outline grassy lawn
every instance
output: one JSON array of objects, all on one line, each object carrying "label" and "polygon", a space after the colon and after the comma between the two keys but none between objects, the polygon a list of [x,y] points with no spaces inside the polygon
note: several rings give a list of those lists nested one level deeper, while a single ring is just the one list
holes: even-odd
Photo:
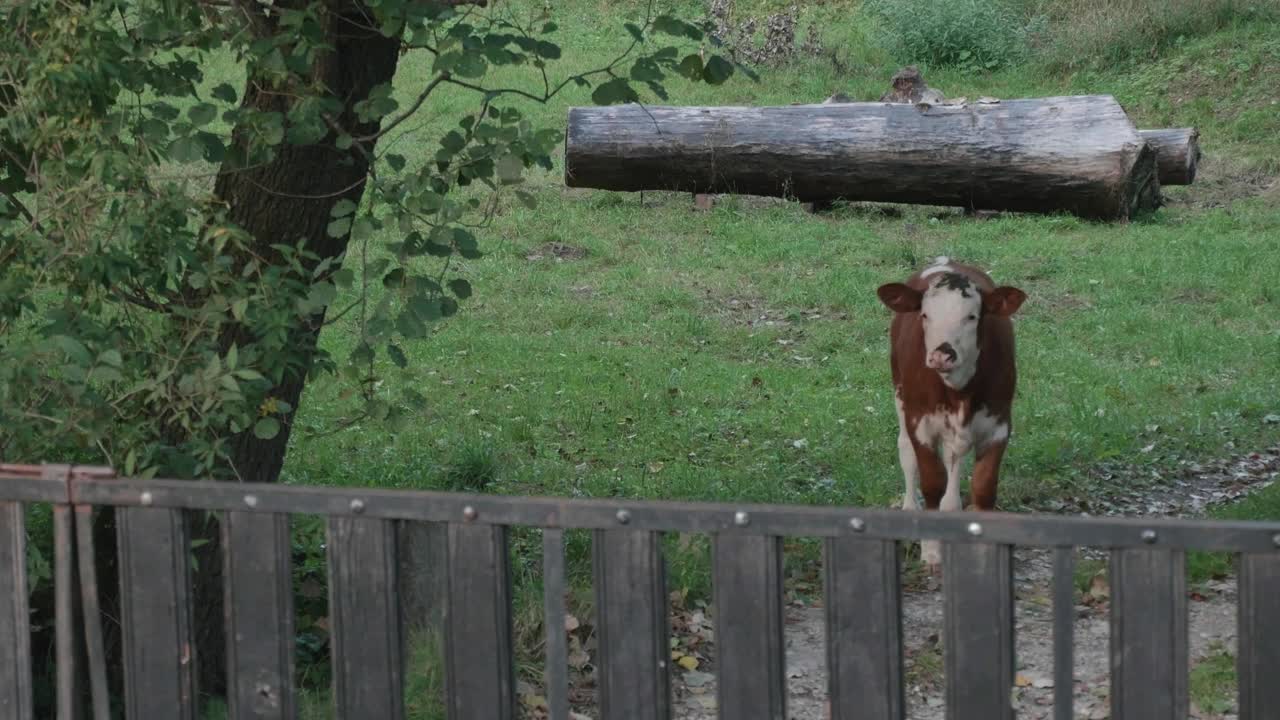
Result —
[{"label": "grassy lawn", "polygon": [[[696,212],[688,195],[567,191],[559,168],[531,179],[537,210],[505,199],[495,225],[481,240],[486,256],[459,266],[477,293],[433,338],[407,347],[414,376],[387,367],[387,384],[409,383],[431,401],[428,410],[399,434],[373,424],[325,435],[350,409],[333,383],[314,383],[303,398],[284,473],[286,482],[576,496],[888,505],[902,493],[888,367],[887,312],[874,296],[878,284],[901,279],[937,254],[973,262],[1031,296],[1017,317],[1020,386],[1000,497],[1003,509],[1022,509],[1066,492],[1087,493],[1086,468],[1105,459],[1164,468],[1179,460],[1274,442],[1277,428],[1262,419],[1280,411],[1280,185],[1280,95],[1264,79],[1280,71],[1280,23],[1242,23],[1182,39],[1141,58],[1051,72],[1033,61],[986,73],[922,67],[930,84],[953,96],[1021,97],[1084,93],[1113,93],[1142,128],[1197,126],[1205,154],[1195,186],[1165,189],[1172,203],[1146,221],[1100,225],[1065,216],[1010,216],[980,221],[940,208],[841,206],[824,215],[805,214],[797,204],[723,196],[710,212]],[[818,24],[829,52],[766,69],[759,84],[738,76],[718,90],[671,83],[674,104],[782,104],[820,101],[836,90],[861,100],[878,98],[899,62],[875,43],[878,27],[852,3],[829,3],[804,11],[803,22]],[[643,4],[570,0],[555,7],[568,69],[587,69],[621,46],[621,27]],[[418,125],[396,133],[382,146],[415,161],[431,156],[436,138],[473,107],[471,95],[440,91]],[[674,555],[672,588],[706,592],[705,546]],[[589,104],[589,90],[571,89],[548,105],[522,108],[537,122],[562,127],[568,106]],[[416,95],[431,58],[412,53],[402,60],[396,91],[403,106]],[[1280,518],[1280,487],[1224,512],[1247,518]],[[359,333],[346,319],[326,331],[321,345],[345,357]],[[571,542],[571,568],[578,578],[588,571],[585,539]],[[1218,558],[1196,555],[1191,569],[1200,578],[1221,571]],[[207,80],[212,86],[239,73],[230,63],[212,63]],[[517,562],[520,578],[534,580],[535,567]],[[370,254],[396,239],[389,233],[369,245]],[[522,81],[513,71],[493,78],[493,84]],[[1206,670],[1197,682],[1214,685],[1218,676]]]},{"label": "grassy lawn", "polygon": [[[1280,115],[1253,111],[1271,97],[1249,78],[1280,69],[1280,47],[1272,27],[1241,27],[1190,41],[1149,62],[1062,75],[1023,67],[982,75],[926,70],[928,80],[951,95],[1037,96],[1064,93],[1114,93],[1143,127],[1197,125],[1206,154],[1196,186],[1168,189],[1174,203],[1147,221],[1105,226],[1068,217],[1011,216],[980,222],[938,208],[903,208],[899,215],[851,205],[825,215],[806,215],[797,205],[723,196],[713,212],[695,213],[687,195],[566,191],[559,170],[534,177],[537,210],[508,203],[483,242],[488,255],[461,268],[477,291],[460,316],[408,351],[421,374],[401,377],[388,367],[388,383],[407,382],[429,397],[430,409],[407,430],[396,435],[374,425],[314,438],[347,410],[333,385],[313,384],[304,399],[285,473],[289,482],[410,487],[464,487],[514,493],[826,503],[892,503],[901,491],[887,363],[887,312],[875,299],[874,288],[941,254],[972,261],[1031,294],[1018,322],[1020,389],[1000,503],[1014,509],[1078,481],[1078,469],[1100,459],[1123,457],[1145,464],[1220,450],[1226,439],[1248,446],[1275,434],[1260,418],[1277,409],[1280,330],[1274,277],[1280,269],[1280,215],[1274,188],[1260,196],[1248,182],[1276,171]],[[828,58],[802,58],[766,72],[759,84],[737,77],[721,90],[674,85],[677,103],[774,104],[817,101],[836,89],[864,98],[878,95],[895,66],[886,53],[864,48],[857,73],[841,76]],[[586,68],[618,43],[610,28],[629,14],[620,4],[572,2],[561,12],[567,65]],[[469,96],[445,93],[429,114],[435,123],[401,133],[389,142],[411,160],[431,154],[436,133],[466,110]],[[528,108],[534,118],[562,126],[567,106],[587,103],[586,91],[571,91],[549,106]],[[321,340],[335,354],[350,352],[357,328],[340,321]],[[398,96],[407,99],[428,59],[412,54],[402,62]],[[1161,426],[1154,451],[1140,454],[1150,425]],[[828,42],[857,40],[857,23]]]}]

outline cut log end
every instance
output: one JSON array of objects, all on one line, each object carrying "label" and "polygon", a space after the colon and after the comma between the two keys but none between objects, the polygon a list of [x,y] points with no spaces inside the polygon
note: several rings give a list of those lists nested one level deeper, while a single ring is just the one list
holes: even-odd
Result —
[{"label": "cut log end", "polygon": [[1167,129],[1139,130],[1139,134],[1156,153],[1156,159],[1159,170],[1159,180],[1162,185],[1189,185],[1193,183],[1201,153],[1198,142],[1199,132],[1194,128],[1173,128]]}]

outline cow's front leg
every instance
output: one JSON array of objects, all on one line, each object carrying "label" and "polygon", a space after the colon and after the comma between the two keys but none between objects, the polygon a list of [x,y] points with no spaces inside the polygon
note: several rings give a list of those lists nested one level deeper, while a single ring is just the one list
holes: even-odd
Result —
[{"label": "cow's front leg", "polygon": [[[921,491],[924,498],[926,510],[938,510],[947,490],[947,477],[946,470],[934,449],[916,442],[913,443],[916,461],[919,471]],[[931,573],[938,574],[941,566],[941,546],[939,540],[922,540],[921,545],[921,557]]]},{"label": "cow's front leg", "polygon": [[[960,473],[962,462],[969,447],[954,443],[945,443],[942,449],[942,464],[933,452],[929,453],[933,460],[933,484],[934,499],[930,501],[929,491],[925,490],[927,506],[931,509],[936,508],[943,512],[960,510],[962,506],[960,491],[961,480]],[[926,563],[931,573],[938,574],[942,560],[941,542],[937,541],[923,541],[922,546],[922,561]],[[924,475],[922,470],[922,484]]]},{"label": "cow's front leg", "polygon": [[999,480],[999,469],[1008,442],[996,442],[980,450],[976,457],[971,485],[972,507],[980,511],[991,511],[995,509],[997,491]]},{"label": "cow's front leg", "polygon": [[939,508],[943,511],[956,511],[962,509],[962,500],[960,491],[961,483],[961,469],[964,458],[969,450],[969,446],[959,443],[948,443],[943,449],[946,477],[946,488]]},{"label": "cow's front leg", "polygon": [[909,434],[902,402],[900,396],[895,395],[895,401],[900,431],[898,439],[898,445],[900,464],[905,484],[902,505],[903,510],[919,510],[918,495],[920,488],[920,479],[914,445]]}]

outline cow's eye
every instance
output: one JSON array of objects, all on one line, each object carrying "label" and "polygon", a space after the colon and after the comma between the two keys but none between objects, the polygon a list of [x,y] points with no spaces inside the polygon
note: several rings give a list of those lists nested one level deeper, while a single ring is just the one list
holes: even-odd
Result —
[{"label": "cow's eye", "polygon": [[970,314],[968,317],[969,321],[973,321],[977,319],[977,317],[975,314]]},{"label": "cow's eye", "polygon": [[928,317],[927,313],[922,313],[922,319],[927,320],[928,318]]}]

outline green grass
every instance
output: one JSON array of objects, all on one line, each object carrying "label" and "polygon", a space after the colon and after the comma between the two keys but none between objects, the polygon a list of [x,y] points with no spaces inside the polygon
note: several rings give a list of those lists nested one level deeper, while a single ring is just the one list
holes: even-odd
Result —
[{"label": "green grass", "polygon": [[1236,658],[1223,648],[1219,647],[1194,666],[1190,673],[1190,698],[1193,704],[1203,712],[1216,715],[1227,712],[1235,705],[1237,690]]},{"label": "green grass", "polygon": [[[411,381],[432,403],[412,429],[394,436],[373,425],[312,441],[304,429],[327,427],[347,409],[330,383],[309,388],[285,472],[291,482],[441,487],[452,484],[442,467],[483,445],[486,485],[499,492],[821,503],[889,503],[900,493],[884,333],[889,318],[873,291],[939,253],[970,260],[1028,291],[1031,299],[1018,317],[1020,392],[1002,499],[1009,506],[1058,492],[1090,461],[1135,454],[1143,426],[1161,424],[1166,448],[1181,453],[1216,453],[1226,437],[1257,443],[1267,434],[1260,417],[1275,409],[1280,322],[1274,312],[1280,215],[1271,199],[1234,200],[1217,209],[1176,204],[1146,222],[1104,226],[1067,217],[1008,217],[982,223],[924,208],[907,208],[899,218],[845,208],[827,216],[805,215],[797,206],[729,199],[710,213],[694,213],[685,195],[566,192],[557,172],[533,178],[538,210],[508,205],[485,241],[487,257],[460,266],[478,292],[461,315],[409,351],[424,375]],[[1040,95],[1065,92],[1114,92],[1145,126],[1196,124],[1204,129],[1206,183],[1214,187],[1214,163],[1264,163],[1276,135],[1240,129],[1258,121],[1246,111],[1255,90],[1222,83],[1179,105],[1164,70],[1194,64],[1205,74],[1221,54],[1248,54],[1269,67],[1280,62],[1280,46],[1258,29],[1225,31],[1130,73],[1038,77],[1025,68],[978,78],[938,73],[929,78],[952,94]],[[835,81],[823,59],[771,71],[759,85],[740,79],[721,89],[675,87],[678,102],[773,104],[821,99]],[[583,68],[617,41],[590,12],[565,12],[566,64]],[[351,350],[356,328],[344,321],[325,332],[322,345],[339,356]],[[585,249],[583,259],[529,261],[526,256],[553,241]],[[586,102],[585,93],[571,94],[548,107],[530,109],[539,120],[562,125],[566,106]],[[425,157],[435,134],[424,131],[393,139],[398,153]],[[430,112],[444,121],[463,111],[467,97],[445,94]],[[410,54],[399,82],[405,98],[426,59]],[[860,82],[880,90],[892,68],[887,64]],[[1170,193],[1195,202],[1200,185]]]},{"label": "green grass", "polygon": [[[1252,520],[1280,520],[1280,484],[1274,484],[1233,504],[1219,507],[1210,511],[1209,516],[1219,519],[1251,521]],[[1228,576],[1236,571],[1232,555],[1221,553],[1193,552],[1188,554],[1188,572],[1190,581],[1197,582]]]},{"label": "green grass", "polygon": [[[1280,174],[1280,121],[1273,88],[1259,81],[1280,69],[1280,24],[1235,24],[1164,47],[1154,56],[1066,73],[1031,63],[988,74],[924,67],[927,80],[950,95],[1015,97],[1081,93],[1114,93],[1142,128],[1196,125],[1206,153],[1196,186],[1167,189],[1175,203],[1144,222],[1099,225],[1064,216],[1009,216],[981,222],[934,208],[904,208],[898,217],[850,205],[826,215],[805,215],[797,205],[725,197],[710,213],[693,212],[688,195],[565,191],[560,169],[531,178],[536,211],[505,200],[495,226],[481,239],[486,257],[456,265],[477,291],[459,316],[407,349],[417,376],[386,368],[386,388],[408,382],[431,401],[427,410],[400,434],[370,423],[334,435],[319,435],[352,410],[334,383],[313,382],[303,398],[283,477],[290,483],[472,490],[564,496],[888,505],[902,492],[887,357],[887,314],[873,291],[940,254],[975,262],[1031,296],[1017,318],[1020,383],[1013,440],[1005,462],[1000,505],[1013,510],[1065,492],[1089,492],[1086,468],[1105,458],[1155,466],[1275,439],[1261,418],[1280,409],[1280,251],[1280,195],[1255,190]],[[778,104],[816,102],[838,89],[863,100],[878,97],[898,63],[876,40],[877,26],[846,2],[805,9],[804,22],[822,24],[829,53],[767,70],[759,84],[738,77],[720,89],[671,84],[676,104]],[[639,4],[570,0],[555,9],[566,56],[558,73],[595,66],[622,42],[621,24],[639,14]],[[441,90],[421,117],[381,145],[417,162],[431,155],[436,137],[476,104],[469,94]],[[671,541],[671,587],[706,594],[706,543]],[[521,108],[536,122],[562,127],[568,106],[589,104],[588,92],[574,89],[547,105]],[[419,52],[403,58],[396,86],[402,104],[414,97],[431,60]],[[519,593],[537,593],[536,538],[516,538]],[[1280,487],[1227,511],[1255,518],[1280,518]],[[343,357],[353,348],[358,329],[346,319],[323,333],[323,348]],[[574,533],[569,542],[571,573],[581,581],[589,570],[587,537]],[[205,81],[211,85],[240,72],[227,60],[214,58]],[[552,242],[582,249],[583,257],[560,261],[542,249]],[[1145,426],[1163,428],[1155,451],[1140,454]],[[812,543],[799,543],[788,563],[816,558]],[[494,85],[529,80],[516,70],[490,78]]]}]

